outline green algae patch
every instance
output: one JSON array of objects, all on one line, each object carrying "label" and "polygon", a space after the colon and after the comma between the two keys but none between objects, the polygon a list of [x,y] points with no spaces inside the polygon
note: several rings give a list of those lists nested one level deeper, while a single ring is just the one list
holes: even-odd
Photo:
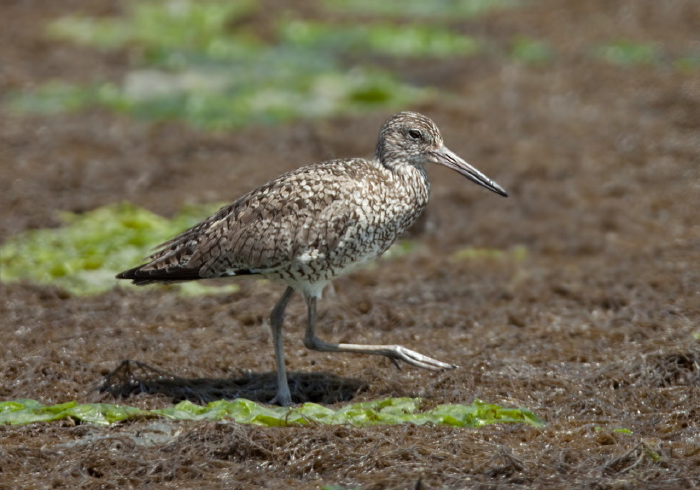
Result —
[{"label": "green algae patch", "polygon": [[623,39],[596,45],[589,48],[589,56],[623,68],[644,67],[650,67],[656,69],[666,69],[675,70],[682,73],[691,73],[700,68],[700,53],[696,50],[689,50],[684,53],[674,53],[670,47],[659,41],[638,42]]},{"label": "green algae patch", "polygon": [[87,423],[106,425],[126,420],[147,417],[160,417],[172,420],[232,420],[238,423],[271,427],[320,424],[327,425],[340,425],[347,424],[359,427],[377,425],[393,425],[407,423],[419,425],[432,424],[459,427],[477,427],[498,423],[520,423],[540,427],[544,425],[543,421],[528,410],[519,408],[506,408],[476,400],[470,405],[446,404],[421,412],[423,401],[418,398],[391,398],[382,400],[352,404],[335,410],[312,402],[289,408],[263,405],[244,399],[214,401],[204,406],[185,401],[167,409],[145,410],[123,405],[100,403],[78,405],[74,402],[45,406],[36,401],[27,399],[0,402],[0,424],[21,425],[39,422],[50,422],[70,418]]},{"label": "green algae patch", "polygon": [[695,53],[689,53],[686,55],[681,57],[674,61],[675,68],[681,72],[692,72],[700,69],[700,52]]},{"label": "green algae patch", "polygon": [[283,42],[308,49],[342,51],[359,54],[368,52],[403,58],[435,58],[472,55],[478,52],[480,48],[479,43],[474,38],[452,32],[442,27],[437,27],[418,25],[365,24],[332,25],[318,22],[293,20],[280,23],[279,29]]},{"label": "green algae patch", "polygon": [[[7,282],[22,280],[58,286],[76,295],[93,294],[109,290],[118,283],[114,276],[119,272],[142,263],[146,250],[169,239],[200,221],[202,217],[212,213],[218,206],[188,206],[170,220],[128,203],[107,206],[79,214],[63,212],[59,215],[66,226],[53,229],[32,230],[10,237],[0,248],[0,280]],[[187,295],[234,291],[236,284],[219,288],[188,284],[180,286],[182,293]]]},{"label": "green algae patch", "polygon": [[348,66],[348,56],[359,51],[395,57],[440,57],[456,53],[469,54],[477,49],[476,41],[445,29],[414,25],[336,26],[294,20],[287,12],[279,12],[269,18],[273,35],[265,39],[245,22],[261,7],[254,2],[168,0],[125,3],[123,17],[103,18],[72,16],[62,17],[47,25],[47,34],[53,39],[91,47],[103,51],[130,50],[134,64],[121,83],[103,82],[73,84],[58,80],[30,89],[8,93],[7,105],[16,112],[51,114],[84,110],[97,107],[151,121],[179,120],[204,130],[225,131],[245,126],[360,112],[382,108],[396,109],[435,97],[436,90],[410,85],[378,63],[356,62]]},{"label": "green algae patch", "polygon": [[65,419],[69,417],[83,422],[104,425],[108,425],[116,422],[143,415],[145,411],[137,408],[119,405],[98,403],[79,405],[74,401],[53,405],[44,405],[37,401],[29,399],[21,399],[13,401],[0,402],[0,424],[23,425],[39,422],[50,422]]},{"label": "green algae patch", "polygon": [[539,40],[526,36],[517,36],[512,42],[510,53],[510,57],[522,63],[533,65],[545,65],[551,62],[555,57],[555,53],[553,49],[547,42]]},{"label": "green algae patch", "polygon": [[662,50],[658,43],[642,43],[623,40],[600,45],[593,49],[594,56],[609,63],[620,66],[641,66],[658,64],[662,59]]},{"label": "green algae patch", "polygon": [[66,16],[58,18],[48,25],[48,34],[55,39],[67,39],[81,45],[95,47],[105,50],[119,49],[129,44],[140,45],[147,49],[146,57],[152,59],[172,52],[173,48],[177,48],[183,52],[200,53],[213,57],[225,57],[256,45],[254,36],[244,31],[235,37],[226,35],[228,23],[255,12],[258,8],[252,0],[220,1],[169,0],[171,1],[131,1],[125,3],[124,8],[127,15],[122,18],[100,18],[81,16]]},{"label": "green algae patch", "polygon": [[443,0],[428,2],[421,0],[404,0],[400,2],[379,2],[372,0],[325,0],[326,6],[330,9],[347,13],[367,15],[368,14],[402,18],[455,19],[477,18],[490,12],[515,7],[520,3],[516,0]]}]

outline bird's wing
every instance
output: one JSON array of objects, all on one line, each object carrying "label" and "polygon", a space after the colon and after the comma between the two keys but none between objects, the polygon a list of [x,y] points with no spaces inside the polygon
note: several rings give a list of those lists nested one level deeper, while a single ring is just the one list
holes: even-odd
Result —
[{"label": "bird's wing", "polygon": [[357,187],[358,172],[353,171],[353,161],[341,160],[305,167],[283,175],[222,208],[206,220],[157,247],[157,251],[148,258],[149,262],[136,269],[153,280],[167,280],[166,276],[181,280],[263,272],[283,267],[304,252],[313,249],[325,254],[335,246],[340,238],[358,217],[352,206],[347,206],[348,200]]}]

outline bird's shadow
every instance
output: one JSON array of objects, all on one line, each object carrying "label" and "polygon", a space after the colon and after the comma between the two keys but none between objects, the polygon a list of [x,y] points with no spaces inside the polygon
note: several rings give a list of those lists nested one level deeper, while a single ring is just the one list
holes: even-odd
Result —
[{"label": "bird's shadow", "polygon": [[[153,367],[143,362],[126,359],[121,362],[118,367],[106,375],[98,391],[108,393],[117,398],[125,398],[139,393],[160,394],[167,396],[175,402],[186,400],[199,404],[205,404],[215,400],[243,398],[267,404],[276,395],[277,381],[275,372],[261,373],[248,373],[238,378],[184,378]],[[293,401],[297,403],[311,402],[329,404],[351,400],[354,396],[368,387],[367,383],[351,378],[345,378],[325,373],[288,373],[288,379]]]}]

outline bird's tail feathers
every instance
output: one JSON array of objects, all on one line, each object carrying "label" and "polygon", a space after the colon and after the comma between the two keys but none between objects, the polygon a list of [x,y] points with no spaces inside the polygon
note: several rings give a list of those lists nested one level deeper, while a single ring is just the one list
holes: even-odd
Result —
[{"label": "bird's tail feathers", "polygon": [[199,268],[168,267],[160,269],[146,269],[147,263],[143,265],[124,271],[116,276],[117,279],[126,279],[131,280],[134,285],[146,285],[156,283],[169,283],[182,282],[202,279],[199,272]]}]

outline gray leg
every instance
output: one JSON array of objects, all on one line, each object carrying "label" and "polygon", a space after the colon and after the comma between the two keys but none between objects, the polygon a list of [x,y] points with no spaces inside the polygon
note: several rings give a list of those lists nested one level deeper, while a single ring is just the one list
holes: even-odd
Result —
[{"label": "gray leg", "polygon": [[308,312],[307,327],[304,342],[305,346],[310,349],[323,352],[346,352],[381,355],[388,357],[393,361],[400,360],[417,367],[435,371],[458,368],[458,365],[448,364],[411,350],[399,345],[373,345],[341,344],[326,342],[318,338],[315,334],[316,312],[316,305],[317,299],[313,297],[305,297],[307,304]]},{"label": "gray leg", "polygon": [[270,319],[274,347],[278,387],[276,396],[269,402],[272,404],[276,403],[282,406],[292,406],[292,401],[287,379],[284,355],[283,339],[281,330],[284,318],[285,309],[295,290],[288,286],[282,296],[271,312]]}]

